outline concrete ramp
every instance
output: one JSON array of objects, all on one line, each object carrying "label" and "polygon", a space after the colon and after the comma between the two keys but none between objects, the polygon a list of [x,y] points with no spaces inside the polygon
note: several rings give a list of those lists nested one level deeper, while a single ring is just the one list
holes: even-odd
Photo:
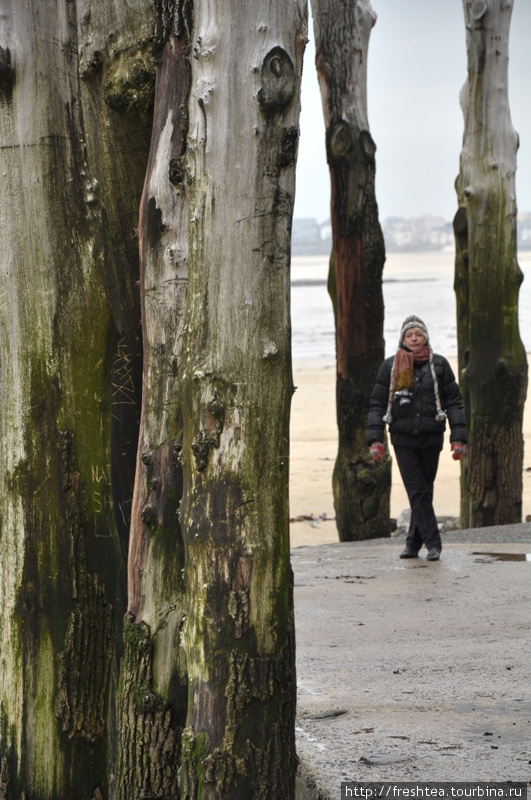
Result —
[{"label": "concrete ramp", "polygon": [[531,560],[531,524],[524,524],[444,533],[441,561],[427,563],[424,549],[417,560],[398,559],[405,540],[387,539],[292,549],[295,589],[298,694],[297,747],[300,760],[298,800],[339,800],[343,781],[523,781],[531,777],[531,687],[529,667],[531,651]]}]

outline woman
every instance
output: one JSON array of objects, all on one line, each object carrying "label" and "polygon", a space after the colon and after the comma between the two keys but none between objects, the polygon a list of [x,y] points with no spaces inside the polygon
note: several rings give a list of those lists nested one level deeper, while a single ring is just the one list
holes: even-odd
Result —
[{"label": "woman", "polygon": [[367,440],[372,457],[378,462],[383,458],[384,423],[388,424],[392,444],[411,507],[411,520],[405,548],[399,558],[415,558],[424,543],[428,551],[427,559],[431,561],[439,560],[442,547],[441,539],[433,507],[433,488],[443,443],[447,417],[451,428],[450,442],[454,460],[459,460],[463,454],[467,438],[465,416],[460,393],[450,365],[444,357],[433,353],[429,343],[428,331],[423,321],[415,316],[408,316],[402,325],[398,350],[395,355],[385,360],[381,367],[371,396]]}]

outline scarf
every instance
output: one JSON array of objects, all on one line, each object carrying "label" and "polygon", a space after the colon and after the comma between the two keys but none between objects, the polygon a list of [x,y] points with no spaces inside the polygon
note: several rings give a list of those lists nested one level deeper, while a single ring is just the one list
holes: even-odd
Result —
[{"label": "scarf", "polygon": [[411,388],[413,384],[414,365],[427,362],[430,358],[430,350],[429,346],[425,345],[416,353],[402,346],[397,352],[395,358],[394,367],[393,388],[397,391]]},{"label": "scarf", "polygon": [[401,346],[397,352],[394,359],[391,374],[387,412],[383,418],[383,421],[389,424],[392,422],[392,408],[395,391],[400,391],[404,389],[411,389],[413,384],[414,370],[414,365],[429,362],[434,387],[434,391],[437,411],[436,416],[436,421],[444,421],[446,417],[441,405],[438,382],[433,362],[433,353],[430,346],[425,344],[415,355],[412,351]]}]

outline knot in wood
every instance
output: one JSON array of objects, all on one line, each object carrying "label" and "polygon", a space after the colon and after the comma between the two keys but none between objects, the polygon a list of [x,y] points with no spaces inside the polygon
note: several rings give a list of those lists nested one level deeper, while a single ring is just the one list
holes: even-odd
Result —
[{"label": "knot in wood", "polygon": [[258,98],[262,111],[267,114],[271,114],[281,110],[288,105],[295,93],[295,72],[292,60],[286,51],[280,47],[275,47],[265,56],[261,70],[261,87],[258,94]]},{"label": "knot in wood", "polygon": [[509,373],[508,364],[502,359],[500,359],[497,364],[495,370],[497,377],[501,379],[505,378]]},{"label": "knot in wood", "polygon": [[472,17],[474,20],[478,21],[484,16],[488,9],[488,5],[487,0],[474,0],[471,11]]},{"label": "knot in wood", "polygon": [[171,158],[169,164],[169,170],[168,175],[170,183],[175,187],[182,188],[184,183],[185,173],[182,157]]},{"label": "knot in wood", "polygon": [[278,78],[282,76],[283,72],[283,68],[281,59],[277,55],[271,59],[270,65],[270,69],[273,74]]},{"label": "knot in wood", "polygon": [[333,160],[338,160],[346,157],[352,148],[352,137],[349,125],[344,121],[340,121],[332,126],[329,133],[329,154]]},{"label": "knot in wood", "polygon": [[299,133],[298,128],[291,126],[284,130],[279,152],[277,158],[277,163],[279,167],[285,167],[293,165],[295,163]]},{"label": "knot in wood", "polygon": [[148,504],[142,509],[141,516],[142,521],[148,528],[153,529],[157,527],[158,521],[156,512],[154,508],[151,504]]},{"label": "knot in wood", "polygon": [[155,708],[159,705],[160,701],[156,695],[152,693],[146,693],[142,699],[142,704],[145,711],[153,710]]}]

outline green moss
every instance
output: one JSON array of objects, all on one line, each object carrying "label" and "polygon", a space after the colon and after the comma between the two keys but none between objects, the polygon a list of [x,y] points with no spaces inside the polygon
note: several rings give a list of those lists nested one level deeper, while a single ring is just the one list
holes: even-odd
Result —
[{"label": "green moss", "polygon": [[153,107],[155,84],[155,68],[152,56],[146,46],[145,52],[139,52],[136,48],[132,52],[124,51],[116,53],[106,73],[104,85],[104,99],[108,106],[116,111],[150,115]]},{"label": "green moss", "polygon": [[58,728],[54,712],[55,680],[55,659],[52,644],[43,626],[41,633],[39,651],[35,655],[35,660],[31,667],[39,677],[36,686],[37,692],[36,701],[33,707],[28,707],[29,715],[26,721],[29,730],[33,731],[32,737],[34,748],[32,756],[32,792],[41,797],[55,797],[60,784],[61,764],[61,751],[58,732]]},{"label": "green moss", "polygon": [[178,796],[177,775],[181,749],[179,720],[169,704],[153,690],[152,667],[153,644],[148,626],[143,623],[135,624],[127,617],[124,627],[124,657],[122,661],[118,700],[118,729],[119,735],[117,777],[117,793],[121,800],[138,800],[138,796],[173,797]]},{"label": "green moss", "polygon": [[203,764],[209,753],[210,745],[208,734],[205,732],[200,732],[195,736],[191,728],[185,728],[182,733],[182,765],[180,771],[180,782],[182,795],[189,800],[200,800],[203,796],[203,779],[204,773]]}]

